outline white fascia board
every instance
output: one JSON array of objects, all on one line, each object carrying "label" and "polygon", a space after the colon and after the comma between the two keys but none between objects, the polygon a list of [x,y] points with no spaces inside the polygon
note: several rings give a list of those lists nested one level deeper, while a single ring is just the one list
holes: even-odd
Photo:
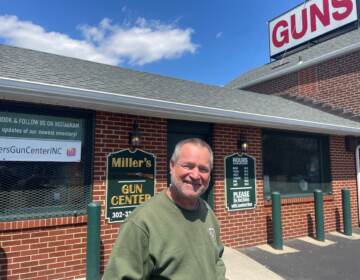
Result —
[{"label": "white fascia board", "polygon": [[293,130],[339,135],[349,135],[360,136],[360,127],[354,127],[344,126],[273,116],[250,113],[196,105],[133,96],[99,91],[90,90],[24,81],[5,78],[0,78],[0,98],[10,100],[66,106],[119,113],[125,113],[135,115],[141,115],[164,118],[169,118],[209,122],[220,123],[224,123]]}]

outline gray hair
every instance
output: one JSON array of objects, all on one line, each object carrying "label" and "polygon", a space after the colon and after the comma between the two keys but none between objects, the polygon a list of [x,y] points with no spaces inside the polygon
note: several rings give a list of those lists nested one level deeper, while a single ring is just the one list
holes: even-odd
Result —
[{"label": "gray hair", "polygon": [[197,138],[190,138],[181,141],[176,144],[174,151],[172,155],[171,160],[174,164],[175,163],[178,161],[180,153],[180,149],[181,149],[183,145],[188,144],[192,144],[200,147],[205,148],[209,151],[210,155],[210,167],[212,170],[213,166],[213,152],[210,146],[204,140]]}]

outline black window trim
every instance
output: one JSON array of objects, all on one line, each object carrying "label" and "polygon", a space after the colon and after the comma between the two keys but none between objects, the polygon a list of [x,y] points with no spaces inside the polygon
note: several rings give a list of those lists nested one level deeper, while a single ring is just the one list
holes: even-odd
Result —
[{"label": "black window trim", "polygon": [[[94,152],[95,136],[96,112],[91,110],[82,109],[76,108],[35,103],[19,102],[16,101],[0,100],[0,111],[18,113],[25,113],[50,116],[54,116],[84,119],[84,131],[86,131],[86,147],[84,144],[84,185],[88,185],[90,188],[89,192],[90,194],[90,202],[93,196],[93,184]],[[32,214],[19,214],[15,216],[10,216],[0,217],[0,222],[12,221],[19,220],[40,219],[58,217],[85,215],[87,210],[85,205],[84,209],[80,209],[76,211],[70,211],[66,210],[54,213]]]},{"label": "black window trim", "polygon": [[[329,191],[325,192],[324,191],[324,195],[332,195],[332,174],[331,169],[332,171],[332,165],[330,151],[330,135],[324,134],[315,133],[298,131],[284,130],[277,129],[263,128],[261,133],[262,137],[261,147],[262,151],[262,164],[263,172],[262,177],[264,177],[264,169],[265,171],[264,164],[265,164],[264,159],[264,144],[263,140],[264,138],[264,134],[287,135],[320,139],[320,171],[322,181],[325,177],[329,182]],[[304,194],[298,193],[300,194],[280,194],[284,198],[294,198],[309,197],[314,195],[311,193],[302,193]],[[269,196],[263,190],[263,195],[265,200],[271,200],[271,190]],[[329,162],[327,171],[324,162],[326,159]],[[322,146],[325,145],[325,147]]]}]

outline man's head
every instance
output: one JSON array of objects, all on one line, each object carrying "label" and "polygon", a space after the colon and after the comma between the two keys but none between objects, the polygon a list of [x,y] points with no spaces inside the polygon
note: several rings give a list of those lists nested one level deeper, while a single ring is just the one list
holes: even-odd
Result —
[{"label": "man's head", "polygon": [[195,202],[207,189],[209,184],[211,171],[213,164],[213,153],[209,145],[201,139],[194,138],[184,140],[178,143],[176,146],[170,162],[171,186],[174,189],[176,197],[182,201]]},{"label": "man's head", "polygon": [[175,164],[178,160],[180,155],[180,151],[183,145],[187,144],[191,144],[197,146],[207,149],[210,155],[210,164],[211,170],[213,167],[213,153],[212,149],[204,140],[197,138],[190,138],[181,141],[177,143],[174,149],[174,151],[172,155],[171,159]]}]

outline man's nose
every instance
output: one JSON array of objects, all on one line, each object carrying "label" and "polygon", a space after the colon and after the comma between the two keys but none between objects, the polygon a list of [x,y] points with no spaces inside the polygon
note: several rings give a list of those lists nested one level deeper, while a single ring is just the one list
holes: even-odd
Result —
[{"label": "man's nose", "polygon": [[192,169],[190,175],[191,179],[194,180],[199,180],[200,178],[200,173],[198,168],[196,167]]}]

